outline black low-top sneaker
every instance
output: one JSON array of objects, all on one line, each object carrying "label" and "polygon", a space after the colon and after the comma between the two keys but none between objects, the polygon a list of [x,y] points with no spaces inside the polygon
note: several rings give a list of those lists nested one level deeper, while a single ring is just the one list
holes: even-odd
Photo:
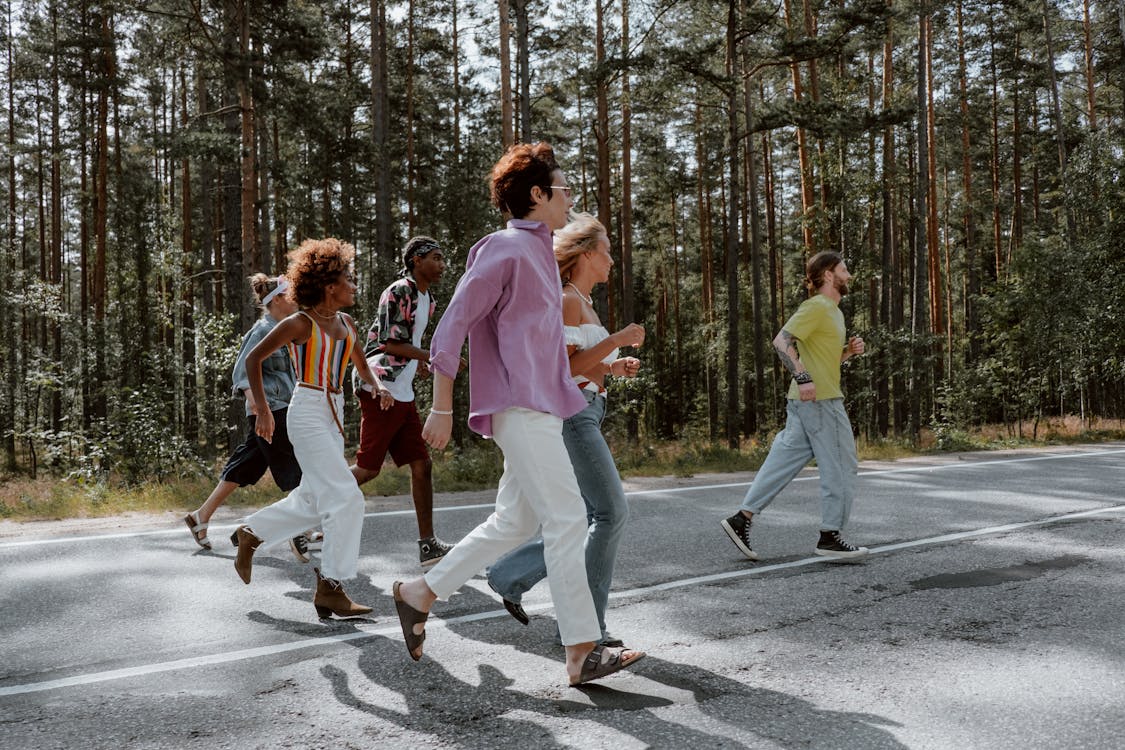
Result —
[{"label": "black low-top sneaker", "polygon": [[302,534],[290,539],[289,544],[291,550],[296,559],[302,563],[308,563],[311,559],[309,555],[309,542],[306,534]]},{"label": "black low-top sneaker", "polygon": [[758,560],[760,556],[751,549],[749,542],[749,536],[752,522],[740,511],[722,521],[721,526],[738,549],[750,560]]},{"label": "black low-top sneaker", "polygon": [[418,540],[420,563],[422,567],[429,567],[435,564],[439,561],[452,549],[454,545],[448,544],[436,537],[431,537]]},{"label": "black low-top sneaker", "polygon": [[841,559],[853,559],[869,555],[869,549],[865,547],[857,547],[844,540],[839,531],[822,531],[820,533],[820,538],[815,551],[817,555]]}]

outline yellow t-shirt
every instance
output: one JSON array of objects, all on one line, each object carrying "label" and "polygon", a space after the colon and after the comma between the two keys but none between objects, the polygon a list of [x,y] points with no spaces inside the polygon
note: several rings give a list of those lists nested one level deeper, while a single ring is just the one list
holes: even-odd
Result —
[{"label": "yellow t-shirt", "polygon": [[[816,387],[817,400],[843,397],[840,385],[840,372],[841,358],[846,341],[846,331],[844,317],[836,302],[820,293],[803,302],[782,328],[797,339],[796,345],[801,361],[810,374]],[[797,383],[792,381],[788,393],[788,399],[800,399]]]}]

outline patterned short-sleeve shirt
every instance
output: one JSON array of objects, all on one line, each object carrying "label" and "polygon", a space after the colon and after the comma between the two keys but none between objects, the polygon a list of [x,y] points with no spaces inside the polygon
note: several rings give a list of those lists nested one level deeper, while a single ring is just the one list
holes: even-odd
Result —
[{"label": "patterned short-sleeve shirt", "polygon": [[[365,355],[371,363],[374,374],[384,382],[393,382],[411,361],[406,358],[398,357],[386,352],[386,342],[397,341],[406,344],[413,344],[415,314],[419,299],[419,292],[415,280],[409,275],[388,286],[381,295],[375,320],[368,333],[365,348]],[[433,320],[437,302],[430,291],[429,319]]]}]

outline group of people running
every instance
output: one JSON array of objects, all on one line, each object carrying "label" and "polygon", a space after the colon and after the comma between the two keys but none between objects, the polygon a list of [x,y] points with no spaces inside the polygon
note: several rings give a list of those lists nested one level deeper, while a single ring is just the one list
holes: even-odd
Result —
[{"label": "group of people running", "polygon": [[[511,217],[506,228],[485,236],[470,249],[460,281],[426,350],[421,341],[436,308],[431,289],[445,271],[446,253],[436,240],[415,236],[404,246],[402,277],[384,290],[364,348],[352,318],[342,311],[355,303],[354,248],[336,239],[308,240],[291,252],[285,275],[250,279],[264,314],[244,338],[234,371],[234,390],[244,395],[250,434],[229,460],[211,497],[184,519],[198,545],[210,548],[206,527],[213,513],[237,487],[257,482],[268,468],[286,497],[248,516],[232,535],[237,575],[249,584],[256,550],[288,544],[302,562],[320,545],[313,604],[319,616],[357,617],[373,610],[349,598],[341,582],[356,576],[364,511],[362,484],[376,477],[388,453],[397,466],[409,465],[424,576],[393,583],[392,594],[407,648],[414,661],[422,657],[427,617],[436,600],[445,600],[481,570],[514,619],[528,624],[521,596],[544,577],[548,581],[571,686],[595,680],[634,664],[646,654],[607,631],[605,616],[616,556],[628,510],[619,474],[600,428],[606,412],[606,377],[636,377],[641,361],[620,351],[644,344],[645,328],[632,322],[612,335],[601,323],[593,305],[593,288],[607,281],[613,264],[606,228],[590,215],[573,213],[571,189],[548,143],[513,145],[492,168],[490,192],[493,205]],[[493,514],[453,546],[433,535],[430,447],[441,451],[450,441],[454,414],[453,381],[468,366],[471,430],[494,440],[505,458]],[[799,424],[791,410],[783,458],[773,470],[771,483],[722,527],[748,558],[756,559],[748,540],[751,514],[763,509],[808,459],[798,462],[801,449],[819,456],[826,437],[800,443],[812,415]],[[827,308],[805,311],[799,331],[779,333],[779,355],[794,374],[800,403],[817,399],[803,383],[821,375],[804,366],[805,343],[827,335],[826,352],[844,331]],[[839,537],[852,492],[846,477],[816,550],[834,558],[866,554]],[[361,409],[360,444],[353,467],[345,459],[342,420],[344,374],[350,361]],[[839,255],[823,253],[829,280],[815,279],[842,295],[849,277]],[[423,427],[415,404],[414,379],[432,374],[432,405]],[[856,338],[836,348],[836,386],[841,361],[864,350]],[[852,437],[842,407],[843,422],[832,432],[837,455]],[[852,464],[839,460],[840,472],[854,474],[854,445],[851,441]],[[468,339],[468,362],[461,354]]]}]

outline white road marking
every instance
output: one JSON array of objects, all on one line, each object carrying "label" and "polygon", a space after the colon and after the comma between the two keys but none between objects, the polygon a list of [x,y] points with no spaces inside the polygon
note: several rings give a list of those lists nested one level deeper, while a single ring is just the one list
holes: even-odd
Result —
[{"label": "white road marking", "polygon": [[[17,684],[0,687],[0,697],[27,694],[212,665],[222,664],[325,646],[331,646],[356,640],[378,636],[396,637],[401,633],[399,625],[395,623],[335,636],[302,639],[286,643],[213,654],[108,671],[83,674],[39,682]],[[1097,509],[1080,511],[1038,520],[1000,525],[872,547],[871,554],[884,554],[910,548],[940,544],[1047,525],[1105,514],[1125,512],[1125,504]],[[779,571],[833,562],[823,557],[813,556],[781,563],[755,566],[744,569],[682,579],[611,593],[609,598],[614,600],[640,596],[687,587],[706,585]],[[444,619],[436,618],[428,623],[427,628],[442,629],[451,624],[471,622],[509,616],[505,610],[499,609]],[[529,613],[553,609],[550,603],[542,603],[525,607]]]},{"label": "white road marking", "polygon": [[[1017,463],[1065,459],[1098,457],[1125,454],[1125,449],[1121,449],[1017,458],[967,462],[920,467],[910,467],[860,472],[858,477],[882,476],[896,474],[930,472]],[[182,535],[187,538],[182,526],[178,525],[173,528],[127,532],[4,542],[0,543],[0,550],[19,547],[142,537],[147,536]],[[655,496],[705,490],[724,489],[749,486],[751,482],[742,482],[633,491],[625,493],[628,497]],[[434,513],[460,512],[470,510],[491,509],[495,507],[493,503],[434,507]],[[365,514],[364,518],[402,516],[414,516],[414,509],[388,511],[378,511]],[[219,532],[233,531],[239,524],[212,525],[208,530]],[[816,474],[797,477],[794,481],[813,481],[820,477]]]}]

